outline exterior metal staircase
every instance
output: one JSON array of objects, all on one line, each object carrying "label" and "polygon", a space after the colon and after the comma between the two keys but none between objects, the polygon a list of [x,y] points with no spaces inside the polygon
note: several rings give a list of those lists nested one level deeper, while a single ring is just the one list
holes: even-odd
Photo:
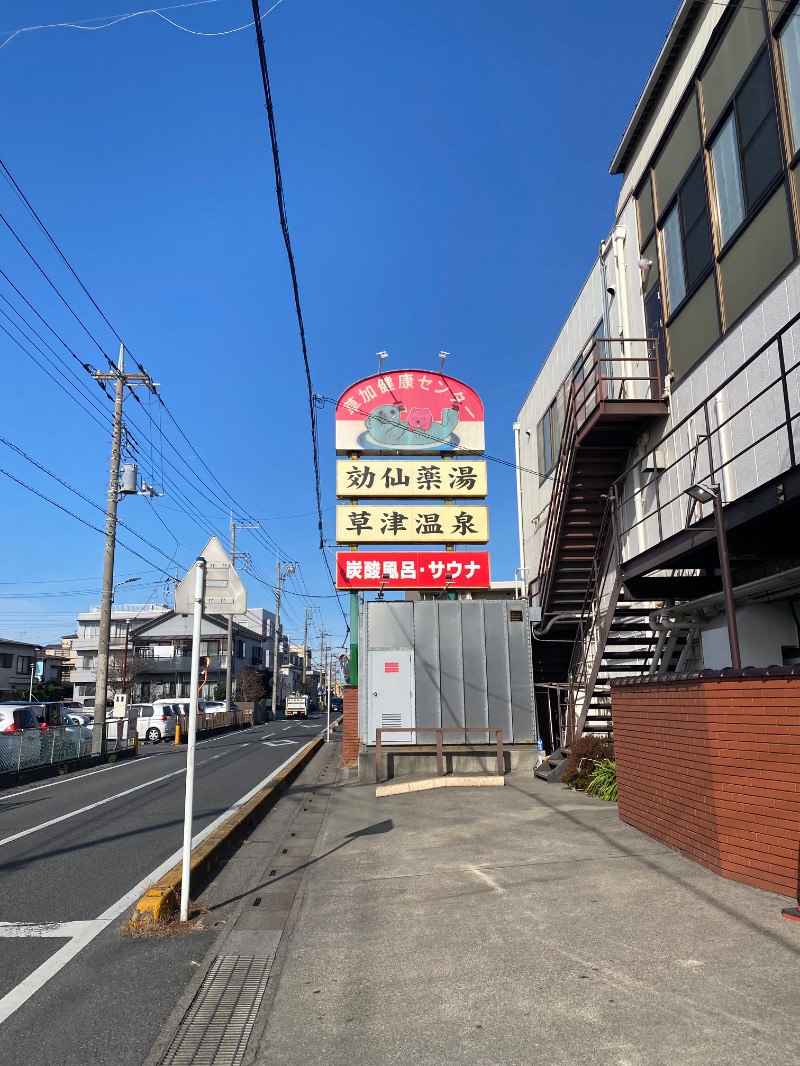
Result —
[{"label": "exterior metal staircase", "polygon": [[629,461],[630,452],[646,425],[669,412],[662,398],[661,372],[655,339],[594,339],[573,367],[568,383],[558,455],[552,473],[553,491],[545,528],[538,579],[539,601],[548,637],[534,637],[534,673],[543,685],[569,684],[566,742],[587,731],[610,735],[613,729],[610,716],[610,681],[614,676],[646,671],[655,638],[646,620],[652,605],[625,603],[612,530],[611,488]]},{"label": "exterior metal staircase", "polygon": [[[599,338],[594,340],[573,368],[564,412],[559,454],[552,473],[553,493],[546,523],[538,580],[540,605],[544,616],[579,612],[583,606],[607,506],[609,489],[625,468],[632,447],[645,426],[656,418],[665,416],[668,410],[661,396],[661,377],[655,339],[622,341]],[[614,343],[628,346],[621,358],[609,354]]]}]

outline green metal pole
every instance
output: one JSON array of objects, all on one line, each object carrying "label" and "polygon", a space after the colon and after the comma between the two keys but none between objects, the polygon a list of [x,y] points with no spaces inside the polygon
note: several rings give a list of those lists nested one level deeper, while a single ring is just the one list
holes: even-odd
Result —
[{"label": "green metal pole", "polygon": [[358,639],[359,617],[359,603],[357,591],[351,591],[350,596],[350,684],[358,686]]}]

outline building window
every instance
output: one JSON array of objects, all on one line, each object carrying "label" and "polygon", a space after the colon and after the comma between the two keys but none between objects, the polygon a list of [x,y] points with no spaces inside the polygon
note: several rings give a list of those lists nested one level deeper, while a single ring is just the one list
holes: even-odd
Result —
[{"label": "building window", "polygon": [[0,668],[11,669],[13,665],[13,655],[9,654],[0,654]]},{"label": "building window", "polygon": [[556,397],[552,402],[537,427],[538,462],[540,482],[552,471],[559,454],[565,414],[565,404],[566,388],[563,384]]},{"label": "building window", "polygon": [[30,656],[17,656],[16,665],[16,674],[29,674],[31,669],[31,664],[32,660]]},{"label": "building window", "polygon": [[717,216],[721,241],[723,245],[760,201],[782,171],[781,153],[768,59],[765,53],[734,98],[729,115],[711,145],[712,168],[714,177]]},{"label": "building window", "polygon": [[246,653],[246,645],[244,641],[238,641],[238,639],[235,643],[236,653],[236,658],[244,658]]},{"label": "building window", "polygon": [[779,38],[783,62],[791,125],[793,146],[796,152],[800,146],[800,11],[795,10],[789,18],[779,34]]},{"label": "building window", "polygon": [[97,638],[99,634],[99,624],[84,624],[82,628],[82,637],[85,639]]},{"label": "building window", "polygon": [[702,163],[699,159],[691,168],[678,191],[677,198],[661,224],[662,249],[664,258],[669,310],[671,314],[700,281],[712,263],[712,248],[708,213],[702,167]]}]

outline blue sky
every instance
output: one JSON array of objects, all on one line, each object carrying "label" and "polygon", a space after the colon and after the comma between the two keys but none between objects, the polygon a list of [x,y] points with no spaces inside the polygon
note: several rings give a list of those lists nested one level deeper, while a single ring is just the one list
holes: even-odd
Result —
[{"label": "blue sky", "polygon": [[[389,351],[386,373],[410,366],[435,367],[441,348],[451,353],[446,370],[475,387],[486,403],[488,453],[513,460],[512,422],[613,221],[618,182],[606,170],[677,9],[676,0],[542,5],[513,0],[351,0],[284,0],[264,21],[286,196],[315,389],[332,398],[376,367],[375,351]],[[0,155],[125,344],[158,383],[167,408],[205,462],[199,462],[161,407],[126,400],[125,411],[142,466],[164,497],[121,502],[122,536],[144,559],[119,548],[115,578],[141,577],[125,600],[163,599],[164,572],[189,566],[213,530],[227,535],[229,500],[261,523],[263,532],[238,535],[257,576],[246,577],[251,605],[272,607],[275,564],[274,545],[302,566],[288,586],[286,625],[299,638],[305,598],[332,596],[317,548],[307,402],[287,265],[277,218],[266,122],[253,29],[214,38],[189,35],[148,14],[103,30],[45,29],[19,34],[0,49]],[[0,330],[4,389],[0,434],[98,505],[104,507],[111,405],[79,364],[116,359],[117,341],[5,181],[0,180],[0,211],[71,306],[69,310],[0,220],[0,324],[22,341],[63,388]],[[99,601],[103,537],[1,475],[0,636],[46,642],[73,630],[75,612]],[[20,27],[134,12],[136,0],[5,0],[0,18],[0,43]],[[492,577],[512,579],[518,559],[513,471],[489,464]],[[93,524],[102,527],[103,514],[0,442],[0,467]],[[207,34],[250,22],[248,0],[222,0],[163,12],[186,27]],[[326,537],[334,539],[333,408],[319,412]],[[317,598],[314,618],[343,640],[344,623],[333,598]],[[51,349],[24,327],[26,341],[1,312],[20,324],[21,311]],[[187,497],[201,518],[186,517]]]}]

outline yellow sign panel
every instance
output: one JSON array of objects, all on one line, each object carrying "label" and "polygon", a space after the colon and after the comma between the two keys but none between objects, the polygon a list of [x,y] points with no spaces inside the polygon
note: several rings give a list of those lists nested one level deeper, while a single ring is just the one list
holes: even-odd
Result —
[{"label": "yellow sign panel", "polygon": [[384,460],[360,459],[337,462],[336,477],[337,496],[341,498],[484,498],[487,494],[487,473],[485,460]]},{"label": "yellow sign panel", "polygon": [[484,544],[488,542],[488,508],[484,505],[449,506],[433,502],[427,505],[423,502],[412,505],[367,505],[337,506],[336,522],[337,542],[341,544],[415,544],[420,543],[443,544],[459,543]]}]

